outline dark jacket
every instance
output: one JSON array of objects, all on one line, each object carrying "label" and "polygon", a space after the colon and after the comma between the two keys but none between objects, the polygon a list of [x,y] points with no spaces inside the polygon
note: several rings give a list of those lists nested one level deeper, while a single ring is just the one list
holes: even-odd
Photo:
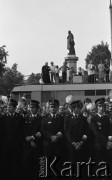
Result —
[{"label": "dark jacket", "polygon": [[14,115],[11,116],[11,115],[7,113],[8,114],[4,114],[1,118],[1,126],[2,136],[1,134],[2,138],[2,147],[5,148],[17,148],[22,147],[22,145],[24,138],[23,130],[24,126],[24,118],[22,116],[15,112]]},{"label": "dark jacket", "polygon": [[80,114],[77,118],[72,115],[74,114],[68,114],[70,115],[66,115],[65,120],[65,125],[64,127],[66,138],[68,142],[68,143],[72,144],[72,142],[79,142],[83,140],[83,136],[86,135],[88,139],[88,124],[86,118]]},{"label": "dark jacket", "polygon": [[51,136],[55,136],[58,132],[61,132],[63,137],[61,138],[59,138],[58,142],[57,140],[57,144],[59,144],[63,143],[64,133],[64,116],[60,114],[57,114],[55,118],[53,119],[50,113],[49,113],[45,115],[42,120],[42,124],[41,128],[43,136],[44,142],[43,140],[44,145],[50,145],[51,143]]},{"label": "dark jacket", "polygon": [[111,125],[110,120],[108,116],[104,115],[101,117],[97,114],[96,116],[91,119],[91,129],[93,133],[93,147],[97,150],[107,149],[106,148],[106,147],[108,140],[108,136],[111,136],[112,134],[111,130],[110,132],[111,128]]},{"label": "dark jacket", "polygon": [[[34,141],[38,147],[39,148],[41,148],[40,145],[41,147],[42,135],[40,135],[40,137],[35,134],[39,133],[41,134],[41,119],[42,119],[40,115],[39,114],[35,117],[32,117],[32,115],[27,114],[25,117],[24,133],[25,138],[26,137],[28,136],[32,136],[34,137]],[[30,142],[25,141],[25,144],[29,146],[30,148]]]}]

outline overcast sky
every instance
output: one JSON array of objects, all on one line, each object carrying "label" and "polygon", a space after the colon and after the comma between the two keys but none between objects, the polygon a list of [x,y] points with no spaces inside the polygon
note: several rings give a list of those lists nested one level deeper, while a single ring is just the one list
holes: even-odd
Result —
[{"label": "overcast sky", "polygon": [[111,49],[110,30],[110,17],[109,6],[110,0],[0,0],[0,46],[6,45],[6,49],[9,53],[8,61],[7,66],[11,67],[14,63],[18,63],[18,71],[25,75],[28,75],[32,73],[36,73],[41,72],[41,67],[45,64],[46,60],[50,65],[50,61],[54,61],[54,64],[61,66],[68,52],[67,47],[67,35],[69,29],[73,33],[75,41],[75,45],[76,55],[79,57],[78,66],[85,68],[85,59],[88,52],[91,51],[92,46],[95,45],[100,44],[102,40],[109,44],[109,49]]}]

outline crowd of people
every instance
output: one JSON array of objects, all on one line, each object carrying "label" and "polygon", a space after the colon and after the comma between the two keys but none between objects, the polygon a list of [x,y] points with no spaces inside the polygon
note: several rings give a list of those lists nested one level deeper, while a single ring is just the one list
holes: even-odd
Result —
[{"label": "crowd of people", "polygon": [[[74,176],[83,179],[87,179],[95,176],[96,179],[103,178],[107,178],[112,172],[112,102],[112,97],[105,98],[103,97],[98,99],[93,102],[90,98],[86,98],[83,103],[80,99],[76,100],[72,95],[66,97],[64,105],[60,106],[59,100],[55,99],[51,99],[47,102],[45,107],[40,107],[39,101],[35,100],[31,100],[29,105],[23,96],[18,102],[14,99],[10,98],[7,104],[2,104],[1,102],[0,109],[0,165],[0,179],[3,180],[35,180],[40,177],[57,178],[57,179],[61,177],[66,178],[74,178]],[[80,172],[76,170],[82,162],[83,165]],[[47,161],[47,167],[49,169],[44,169]],[[91,167],[88,172],[88,166],[91,165]],[[55,161],[55,167],[53,165]],[[51,164],[53,167],[51,169]],[[76,164],[78,166],[76,169]]]},{"label": "crowd of people", "polygon": [[[102,60],[101,61],[100,63],[99,63],[97,68],[96,67],[93,62],[92,59],[88,65],[87,70],[88,68],[88,82],[94,83],[98,81],[99,82],[112,82],[112,73],[110,67],[110,66],[107,59],[104,61],[104,64]],[[97,71],[96,73],[96,68],[97,70]]]},{"label": "crowd of people", "polygon": [[[96,67],[91,59],[90,63],[88,65],[86,70],[82,69],[84,68],[79,67],[77,73],[74,69],[74,67],[68,67],[66,62],[63,62],[63,64],[60,68],[58,65],[54,65],[54,62],[49,63],[52,65],[48,66],[48,62],[46,62],[44,66],[42,68],[42,82],[46,84],[50,84],[57,83],[55,84],[62,83],[74,83],[73,78],[75,76],[82,76],[82,82],[85,83],[93,83],[100,82],[98,83],[105,82],[112,82],[112,71],[110,67],[109,61],[106,59],[104,62],[102,61],[99,63],[97,67]],[[68,70],[68,74],[67,72]],[[61,72],[61,76],[60,74]]]},{"label": "crowd of people", "polygon": [[[53,84],[54,83],[61,83],[59,82],[66,83],[67,81],[67,70],[70,69],[67,65],[65,61],[62,66],[59,68],[59,66],[55,66],[53,62],[51,62],[51,66],[49,68],[48,63],[47,61],[44,66],[42,68],[42,79],[45,84],[49,84],[49,83]],[[60,75],[59,77],[60,71],[62,71],[62,79],[60,79]]]}]

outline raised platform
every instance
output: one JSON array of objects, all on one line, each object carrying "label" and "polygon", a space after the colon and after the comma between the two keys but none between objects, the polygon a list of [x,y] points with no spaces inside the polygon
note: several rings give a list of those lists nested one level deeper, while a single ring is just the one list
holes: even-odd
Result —
[{"label": "raised platform", "polygon": [[93,100],[94,100],[100,97],[104,97],[109,95],[109,93],[112,88],[112,84],[110,83],[99,83],[93,84],[77,83],[75,84],[52,84],[47,85],[43,84],[37,85],[33,85],[19,86],[14,88],[12,92],[16,99],[20,98],[25,92],[26,94],[28,99],[32,99],[39,100],[41,104],[41,105],[45,105],[45,104],[48,100],[52,98],[56,98],[60,100],[60,103],[62,106],[65,102],[65,97],[71,94],[76,98],[77,101],[79,99],[83,101],[87,96]]}]

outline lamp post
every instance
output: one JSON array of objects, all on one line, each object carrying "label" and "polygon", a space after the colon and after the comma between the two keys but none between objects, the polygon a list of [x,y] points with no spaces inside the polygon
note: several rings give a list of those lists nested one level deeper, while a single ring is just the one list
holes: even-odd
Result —
[{"label": "lamp post", "polygon": [[112,60],[112,7],[111,0],[110,1],[110,7],[109,5],[110,13],[110,24],[111,36],[111,62]]},{"label": "lamp post", "polygon": [[111,53],[110,66],[109,79],[111,83],[112,81],[112,5],[111,0],[110,1],[110,7],[109,5],[110,13],[110,24],[111,38]]}]

